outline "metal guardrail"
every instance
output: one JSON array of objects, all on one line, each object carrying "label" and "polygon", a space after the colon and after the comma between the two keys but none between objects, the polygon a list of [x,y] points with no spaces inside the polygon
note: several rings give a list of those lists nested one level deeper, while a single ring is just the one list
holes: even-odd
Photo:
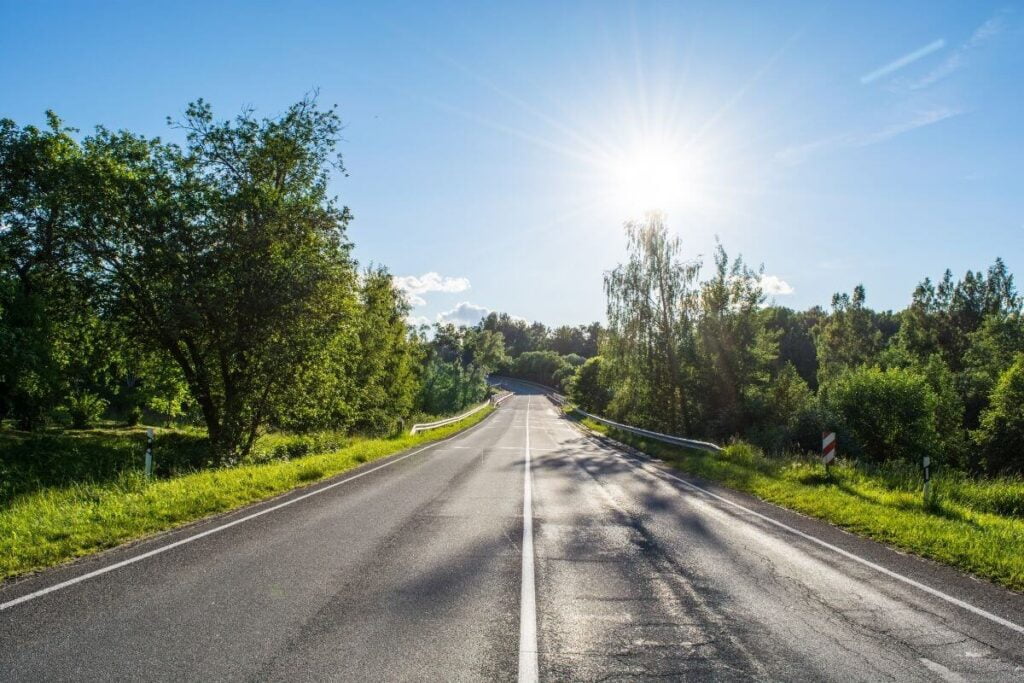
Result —
[{"label": "metal guardrail", "polygon": [[496,406],[513,395],[510,391],[503,394],[492,397],[486,401],[462,414],[432,422],[414,424],[410,430],[410,434],[415,434],[419,432],[445,426],[462,420],[482,410],[489,405]]},{"label": "metal guardrail", "polygon": [[[587,417],[601,423],[619,430],[635,434],[670,444],[716,452],[720,451],[721,447],[713,443],[666,434],[622,424],[584,411],[578,407],[574,406],[574,410]],[[559,393],[553,388],[533,381],[495,376],[496,380],[508,380],[528,384],[539,388],[545,391],[548,398],[558,405],[564,405],[569,402],[567,397]]]},{"label": "metal guardrail", "polygon": [[[592,414],[575,407],[576,411],[585,416],[596,421],[619,430],[639,435],[666,443],[715,452],[721,451],[721,447],[713,443],[685,438],[652,431],[623,424]],[[566,400],[561,396],[562,402],[550,396],[556,403],[563,404]]]},{"label": "metal guardrail", "polygon": [[497,395],[491,397],[491,403],[495,406],[499,405],[506,400],[514,395],[514,392],[506,390],[505,393]]}]

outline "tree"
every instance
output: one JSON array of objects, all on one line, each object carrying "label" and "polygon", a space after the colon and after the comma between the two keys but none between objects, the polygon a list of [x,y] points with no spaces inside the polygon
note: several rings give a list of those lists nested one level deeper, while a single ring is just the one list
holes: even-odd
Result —
[{"label": "tree", "polygon": [[863,285],[856,285],[852,295],[836,293],[832,299],[832,313],[815,327],[814,332],[817,349],[820,385],[840,374],[847,369],[863,365],[875,356],[883,346],[882,334],[873,323],[872,312],[865,305],[866,294]]},{"label": "tree", "polygon": [[506,313],[491,312],[479,325],[480,329],[501,333],[503,337],[507,353],[510,357],[515,357],[527,351],[536,350],[536,339],[539,323],[535,323],[532,328],[525,320],[513,317]]},{"label": "tree", "polygon": [[551,329],[543,345],[544,350],[550,350],[562,355],[575,354],[587,358],[594,356],[598,351],[598,342],[601,329],[601,325],[595,322],[589,325],[570,326],[564,325]]},{"label": "tree", "polygon": [[812,450],[820,446],[821,424],[812,391],[793,365],[788,363],[774,373],[770,383],[747,386],[743,395],[749,411],[751,423],[747,430],[747,437],[766,450],[779,453],[793,447],[803,450]]},{"label": "tree", "polygon": [[709,433],[723,437],[740,434],[752,421],[744,394],[769,383],[771,365],[778,355],[778,332],[768,330],[759,311],[766,298],[760,286],[760,275],[745,266],[740,257],[731,262],[720,243],[715,250],[715,274],[701,286],[699,316],[697,322],[697,351],[703,421]]},{"label": "tree", "polygon": [[82,165],[82,149],[53,112],[47,112],[47,128],[17,127],[12,120],[0,120],[0,341],[4,345],[0,360],[0,404],[5,404],[23,429],[32,429],[53,414],[55,407],[76,393],[97,390],[97,384],[107,383],[113,345],[102,343],[107,334],[89,277],[92,265],[81,259],[73,241],[78,225],[78,179]]},{"label": "tree", "polygon": [[670,238],[661,216],[653,213],[643,223],[627,223],[628,259],[605,276],[608,324],[604,355],[608,361],[612,380],[618,388],[610,409],[617,415],[663,431],[691,434],[694,424],[691,391],[692,384],[687,361],[693,352],[692,328],[696,302],[695,284],[699,271],[699,264],[681,260],[682,244],[677,237]]},{"label": "tree", "polygon": [[819,306],[806,311],[798,312],[785,307],[769,306],[763,310],[764,324],[767,330],[778,333],[778,356],[774,364],[774,372],[780,372],[788,364],[792,364],[800,376],[813,391],[817,389],[818,360],[812,330],[826,314]]},{"label": "tree", "polygon": [[333,109],[322,110],[308,97],[275,119],[258,119],[250,109],[231,121],[215,121],[210,107],[201,100],[190,105],[178,126],[187,132],[186,149],[124,133],[100,130],[85,142],[88,171],[80,245],[84,253],[102,268],[102,284],[131,315],[142,334],[173,357],[203,415],[215,455],[224,462],[243,457],[284,396],[289,382],[351,316],[355,277],[344,232],[350,213],[328,198],[326,188],[330,167],[341,167],[334,154],[341,123]]},{"label": "tree", "polygon": [[553,351],[528,351],[516,358],[510,369],[512,376],[537,383],[557,389],[562,389],[561,380],[572,373],[573,367],[568,360]]},{"label": "tree", "polygon": [[980,426],[973,436],[981,451],[984,468],[991,473],[1011,472],[1024,474],[1024,353],[1020,353],[1010,367],[1002,374],[992,392],[989,406],[982,412]]},{"label": "tree", "polygon": [[602,356],[596,356],[586,360],[582,365],[578,367],[569,385],[568,392],[571,400],[585,411],[602,415],[611,399],[612,393],[607,383],[607,378],[602,375],[604,362]]},{"label": "tree", "polygon": [[484,398],[487,390],[486,376],[498,366],[507,363],[504,340],[500,332],[486,329],[460,327],[450,324],[436,324],[433,340],[424,343],[426,350],[426,361],[420,393],[420,405],[422,410],[430,415],[450,414]]}]

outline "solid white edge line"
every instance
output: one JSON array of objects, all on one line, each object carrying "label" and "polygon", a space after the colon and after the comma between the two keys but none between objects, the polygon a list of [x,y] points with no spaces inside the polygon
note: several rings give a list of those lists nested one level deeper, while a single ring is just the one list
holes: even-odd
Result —
[{"label": "solid white edge line", "polygon": [[539,680],[536,621],[536,601],[534,567],[531,467],[529,420],[531,400],[528,395],[526,418],[526,429],[524,469],[523,536],[522,544],[521,601],[518,681],[522,683],[533,683]]},{"label": "solid white edge line", "polygon": [[612,451],[627,458],[635,467],[656,476],[669,478],[682,484],[686,487],[746,512],[773,525],[879,572],[991,621],[1019,633],[1024,634],[1024,627],[910,578],[900,574],[772,518],[737,503],[663,470],[638,461],[616,448]]},{"label": "solid white edge line", "polygon": [[275,511],[355,480],[440,445],[448,441],[465,435],[486,421],[486,417],[482,421],[464,430],[373,468],[264,509],[249,515],[141,554],[24,595],[6,602],[0,603],[0,612],[10,608],[48,594],[129,565],[216,533]]}]

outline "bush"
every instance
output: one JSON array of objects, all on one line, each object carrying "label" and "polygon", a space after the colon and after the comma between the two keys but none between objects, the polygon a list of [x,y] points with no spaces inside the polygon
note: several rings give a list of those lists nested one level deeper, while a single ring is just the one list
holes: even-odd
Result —
[{"label": "bush", "polygon": [[1000,377],[990,396],[989,406],[982,412],[980,428],[973,434],[980,449],[984,467],[989,473],[1012,472],[1024,472],[1024,354],[1019,354],[1015,361]]},{"label": "bush", "polygon": [[607,381],[606,373],[602,370],[604,362],[601,356],[596,356],[587,360],[577,369],[568,389],[572,401],[586,411],[600,415],[604,413],[611,398],[611,391]]},{"label": "bush", "polygon": [[923,455],[934,455],[940,441],[936,425],[937,398],[926,377],[912,370],[895,368],[883,371],[878,368],[860,367],[845,372],[824,387],[823,399],[826,415],[836,426],[840,439],[840,452],[846,452],[872,462],[881,463],[891,459],[917,463]]},{"label": "bush", "polygon": [[69,396],[67,408],[74,429],[86,429],[99,421],[107,407],[108,402],[97,395],[89,392],[80,392]]},{"label": "bush", "polygon": [[766,386],[751,388],[744,392],[744,407],[749,425],[748,438],[754,443],[772,454],[780,454],[788,450],[814,450],[820,445],[821,419],[810,388],[792,364],[787,362]]},{"label": "bush", "polygon": [[142,407],[135,405],[128,409],[126,416],[126,424],[129,426],[137,426],[141,421],[143,414]]},{"label": "bush", "polygon": [[510,374],[515,377],[559,389],[561,388],[561,380],[567,378],[567,372],[571,374],[573,366],[557,353],[552,351],[531,351],[523,353],[515,359],[510,369]]}]

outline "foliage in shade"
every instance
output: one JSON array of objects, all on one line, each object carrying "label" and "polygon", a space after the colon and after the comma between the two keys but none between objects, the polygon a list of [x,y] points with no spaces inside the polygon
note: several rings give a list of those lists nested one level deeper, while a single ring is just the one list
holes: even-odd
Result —
[{"label": "foliage in shade", "polygon": [[985,467],[988,471],[1024,473],[1024,353],[1018,355],[1015,361],[1001,376],[993,391],[990,404],[981,414],[980,426],[976,435]]}]

